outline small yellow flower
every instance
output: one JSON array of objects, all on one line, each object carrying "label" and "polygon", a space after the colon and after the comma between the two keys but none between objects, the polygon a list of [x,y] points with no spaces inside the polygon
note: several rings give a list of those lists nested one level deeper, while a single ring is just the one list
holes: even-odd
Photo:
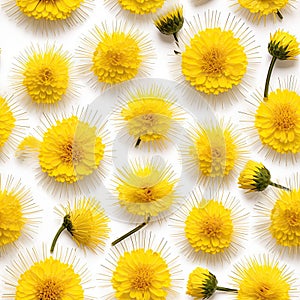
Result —
[{"label": "small yellow flower", "polygon": [[175,125],[180,119],[180,113],[179,109],[175,104],[175,97],[169,93],[169,92],[155,85],[149,88],[141,87],[130,91],[122,100],[127,102],[122,105],[121,113],[121,118],[126,124],[129,134],[134,137],[135,141],[139,140],[144,143],[149,144],[158,143],[159,146],[169,139],[169,134],[175,131]]},{"label": "small yellow flower", "polygon": [[287,273],[287,269],[286,266],[280,266],[279,262],[271,259],[265,255],[258,258],[254,257],[243,263],[238,264],[236,268],[234,280],[237,286],[238,291],[237,298],[239,300],[259,299],[270,300],[276,299],[285,300],[290,300],[292,295],[292,286],[293,280],[291,277],[291,273]]},{"label": "small yellow flower", "polygon": [[96,26],[90,37],[85,37],[82,41],[84,44],[79,51],[79,56],[84,62],[81,67],[82,72],[86,73],[90,71],[94,74],[93,81],[102,83],[105,86],[119,83],[133,79],[138,75],[142,75],[147,72],[148,64],[151,54],[152,48],[146,35],[141,34],[140,32],[132,27],[129,28],[122,23],[112,24],[111,28],[106,24],[102,24],[101,28]]},{"label": "small yellow flower", "polygon": [[149,216],[154,217],[169,210],[177,199],[175,188],[176,182],[175,175],[169,166],[162,166],[157,163],[150,161],[137,161],[128,167],[125,167],[116,178],[116,190],[118,194],[118,199],[120,206],[125,208],[130,213],[136,216]]},{"label": "small yellow flower", "polygon": [[72,89],[70,89],[72,79],[70,74],[71,66],[70,56],[67,52],[63,52],[62,48],[57,48],[55,45],[51,46],[47,45],[45,49],[37,48],[30,48],[19,60],[20,64],[15,71],[16,82],[14,87],[24,99],[29,96],[31,104],[32,103],[44,105],[55,104],[67,98],[69,93],[71,93],[73,97]]},{"label": "small yellow flower", "polygon": [[10,245],[15,245],[19,241],[22,236],[30,236],[30,233],[34,231],[33,227],[36,221],[34,215],[37,211],[37,208],[33,201],[28,189],[22,186],[20,181],[16,182],[11,175],[5,179],[0,175],[0,248],[0,253],[5,251],[5,248]]},{"label": "small yellow flower", "polygon": [[166,0],[142,0],[144,1],[136,0],[105,0],[106,4],[111,4],[112,7],[116,7],[114,6],[117,5],[122,9],[132,14],[143,15],[154,13],[160,8],[162,7],[165,1]]},{"label": "small yellow flower", "polygon": [[299,42],[297,41],[295,36],[292,35],[285,31],[279,29],[272,35],[270,35],[270,41],[268,45],[268,50],[271,55],[281,60],[289,60],[293,59],[300,54]]},{"label": "small yellow flower", "polygon": [[174,35],[176,42],[178,42],[177,35],[177,34],[181,29],[184,23],[183,10],[182,6],[176,6],[176,7],[166,13],[159,16],[154,20],[154,24],[159,31],[163,34],[168,35]]},{"label": "small yellow flower", "polygon": [[275,240],[277,244],[291,249],[292,248],[300,249],[300,203],[299,199],[300,195],[300,189],[293,189],[290,191],[284,191],[279,194],[270,213],[270,219],[271,223],[269,229],[269,231]]},{"label": "small yellow flower", "polygon": [[123,299],[140,300],[144,299],[159,300],[167,299],[175,293],[176,285],[179,284],[177,276],[179,275],[178,265],[176,265],[177,259],[170,251],[170,249],[165,240],[155,240],[153,234],[144,232],[139,232],[134,238],[130,238],[129,242],[124,241],[117,247],[112,248],[112,253],[107,257],[110,257],[104,271],[107,276],[102,276],[104,289],[109,287],[109,293],[107,290],[107,295],[111,298],[123,300]]},{"label": "small yellow flower", "polygon": [[49,257],[46,256],[46,249],[43,249],[43,254],[38,253],[36,249],[29,251],[29,250],[22,252],[18,255],[18,261],[15,261],[13,265],[7,268],[7,270],[12,278],[7,282],[5,287],[6,293],[9,297],[18,300],[62,299],[75,299],[82,300],[87,299],[87,296],[83,286],[87,281],[87,272],[83,265],[76,259],[73,251],[62,251],[57,255]]},{"label": "small yellow flower", "polygon": [[72,207],[69,202],[67,207],[62,206],[58,212],[63,218],[63,223],[57,233],[53,241],[50,251],[53,252],[57,240],[62,231],[66,229],[70,233],[72,238],[76,243],[79,246],[83,248],[88,248],[93,251],[100,249],[104,246],[105,242],[104,241],[108,236],[109,229],[108,224],[109,220],[104,211],[96,200],[95,198],[83,198],[76,201]]},{"label": "small yellow flower", "polygon": [[300,96],[295,91],[287,89],[278,89],[268,95],[267,101],[261,101],[255,113],[255,126],[262,144],[274,150],[279,153],[298,153],[300,150]]},{"label": "small yellow flower", "polygon": [[238,181],[239,185],[239,187],[248,190],[248,192],[261,191],[265,190],[269,185],[275,186],[275,187],[287,190],[289,189],[271,181],[271,175],[268,169],[261,163],[251,160],[249,160],[240,174]]},{"label": "small yellow flower", "polygon": [[235,175],[235,168],[239,163],[243,156],[243,150],[238,134],[233,130],[231,125],[224,126],[223,123],[219,125],[214,125],[210,127],[201,127],[199,126],[191,132],[191,137],[193,144],[189,149],[188,155],[191,157],[193,165],[196,165],[198,170],[198,174],[200,174],[200,180],[204,181],[215,180],[221,180],[229,178]]},{"label": "small yellow flower", "polygon": [[236,3],[233,5],[239,5],[239,6],[238,10],[243,9],[245,13],[248,17],[250,20],[251,18],[253,22],[257,22],[259,23],[261,19],[264,19],[265,23],[268,16],[273,16],[274,20],[276,13],[281,20],[283,18],[280,12],[281,10],[286,8],[290,6],[293,1],[287,0],[267,0],[269,1],[259,0],[254,1],[252,0],[232,0]]}]

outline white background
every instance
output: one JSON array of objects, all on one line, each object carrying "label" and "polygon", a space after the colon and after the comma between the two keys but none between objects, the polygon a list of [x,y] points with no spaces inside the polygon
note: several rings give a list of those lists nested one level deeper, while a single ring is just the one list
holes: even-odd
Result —
[{"label": "white background", "polygon": [[[16,57],[32,44],[56,41],[57,46],[62,44],[64,49],[75,55],[75,50],[80,44],[80,38],[91,30],[95,24],[99,24],[104,21],[110,21],[115,17],[115,13],[105,6],[102,1],[95,1],[93,9],[88,17],[83,23],[59,33],[55,36],[52,34],[35,36],[31,30],[26,30],[24,26],[18,26],[13,17],[9,17],[1,8],[0,13],[0,45],[2,49],[0,71],[0,89],[1,95],[13,95],[14,93],[10,85],[13,79],[10,77],[13,64],[16,62]],[[34,199],[43,210],[41,223],[33,241],[25,241],[22,246],[27,247],[34,245],[38,248],[44,242],[50,247],[51,240],[60,224],[60,219],[53,213],[53,207],[67,200],[52,197],[46,190],[37,186],[35,172],[28,164],[23,164],[15,160],[13,153],[10,153],[10,160],[0,164],[1,173],[12,173],[22,178],[23,183],[31,189]],[[279,28],[283,28],[296,36],[300,42],[299,17],[300,4],[296,2],[292,10],[284,15],[283,21],[269,22],[265,27],[262,23],[258,25],[248,22],[244,17],[244,22],[254,31],[256,43],[261,46],[260,52],[261,60],[251,84],[253,88],[245,97],[251,99],[250,95],[256,88],[262,91],[265,78],[270,59],[267,49],[270,33]],[[174,45],[172,38],[163,36],[159,33],[153,25],[150,18],[138,23],[140,29],[147,33],[153,41],[156,57],[152,66],[151,77],[175,80],[174,76],[171,71],[170,64],[172,60]],[[96,255],[89,252],[85,254],[81,250],[77,251],[82,263],[86,262],[93,278],[92,285],[96,286],[93,293],[96,299],[104,299],[102,292],[98,286],[98,282],[94,279],[99,277],[100,265],[105,262],[105,253],[110,251],[110,242],[131,228],[133,224],[122,223],[113,219],[110,224],[111,230],[110,238],[107,242],[107,246],[104,254]],[[205,262],[194,263],[184,258],[181,252],[174,245],[174,240],[169,236],[173,229],[168,226],[169,222],[165,221],[161,224],[152,224],[147,228],[155,233],[157,238],[166,237],[173,253],[178,255],[178,259],[181,264],[182,272],[181,276],[184,280],[180,295],[175,299],[190,299],[185,294],[186,281],[189,273],[198,265],[206,266]],[[229,277],[232,269],[232,265],[242,257],[257,253],[268,252],[258,240],[251,238],[245,245],[245,250],[232,260],[230,265],[226,261],[223,265],[207,266],[217,277],[221,286],[228,286],[231,281]],[[225,16],[228,12],[234,13],[234,8],[228,7],[234,2],[218,0],[204,2],[191,0],[184,4],[184,17],[189,21],[194,14],[199,13],[203,16],[204,11],[208,9],[220,9]],[[299,164],[285,166],[283,162],[273,161],[252,149],[251,157],[264,162],[271,171],[274,181],[279,180],[284,183],[286,179],[291,178],[299,168]],[[276,66],[272,76],[272,84],[277,88],[277,76],[284,78],[288,75],[299,75],[299,63],[279,62]],[[226,107],[226,112],[217,107],[218,112],[220,116],[224,115],[231,116],[232,121],[237,125],[241,117],[238,111],[244,111],[248,108],[243,98],[236,104]],[[250,213],[251,217],[253,213],[253,207],[259,197],[247,197],[238,189],[234,180],[230,191]],[[101,91],[89,87],[83,78],[80,83],[84,86],[80,91],[79,104],[84,105],[90,103],[99,95]],[[297,283],[300,284],[300,267],[295,264],[296,257],[291,258],[284,256],[281,261],[288,263],[297,278]],[[0,258],[0,274],[5,274],[4,268],[15,258],[15,251],[11,251],[4,256]],[[59,240],[60,245],[75,246],[67,234],[63,234]],[[37,112],[33,108],[28,114],[33,124],[39,120]],[[221,294],[215,295],[213,299],[232,299],[232,297]],[[120,15],[117,20],[123,20],[124,16]],[[127,17],[129,23],[134,21]],[[33,132],[29,128],[27,132]],[[254,223],[253,218],[249,222]]]}]

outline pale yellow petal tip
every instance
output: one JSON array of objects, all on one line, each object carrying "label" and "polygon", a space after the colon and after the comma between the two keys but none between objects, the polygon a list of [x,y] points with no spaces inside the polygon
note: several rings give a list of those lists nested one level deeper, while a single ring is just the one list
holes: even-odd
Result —
[{"label": "pale yellow petal tip", "polygon": [[33,152],[34,153],[35,153],[39,152],[41,141],[36,138],[32,136],[26,136],[18,146],[16,153],[16,156],[19,158],[24,158],[27,156],[31,156]]}]

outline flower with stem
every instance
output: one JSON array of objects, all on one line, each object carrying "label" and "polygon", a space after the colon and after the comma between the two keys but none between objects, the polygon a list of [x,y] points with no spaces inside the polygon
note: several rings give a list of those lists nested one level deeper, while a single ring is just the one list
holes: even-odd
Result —
[{"label": "flower with stem", "polygon": [[292,286],[295,280],[292,277],[292,273],[287,271],[287,266],[281,264],[275,259],[270,258],[268,255],[262,255],[257,257],[253,257],[239,263],[235,267],[233,279],[236,285],[237,293],[237,299],[243,300],[256,299],[272,300],[275,299],[289,300],[294,298],[295,289]]},{"label": "flower with stem", "polygon": [[115,245],[123,239],[127,237],[131,234],[141,229],[149,223],[151,218],[154,218],[169,212],[172,206],[177,200],[178,196],[176,193],[175,188],[177,181],[170,165],[162,165],[157,161],[143,160],[131,162],[130,167],[126,167],[119,171],[119,175],[115,178],[116,185],[115,189],[117,193],[118,203],[122,208],[125,208],[128,213],[134,216],[139,216],[144,217],[144,222],[139,225],[134,229],[112,243]]},{"label": "flower with stem", "polygon": [[267,101],[268,99],[268,95],[269,85],[271,77],[272,72],[277,59],[282,60],[292,60],[296,58],[296,56],[300,54],[300,50],[298,40],[297,42],[296,37],[285,31],[279,29],[275,33],[270,35],[270,41],[268,45],[268,51],[272,57],[272,59],[268,71],[266,79],[264,94],[264,100]]},{"label": "flower with stem", "polygon": [[169,135],[175,135],[176,130],[175,128],[176,124],[182,119],[181,115],[182,113],[180,109],[176,104],[176,97],[170,91],[163,87],[156,84],[154,84],[148,87],[142,86],[129,89],[126,95],[121,96],[122,102],[120,116],[117,117],[126,125],[128,133],[136,140],[135,146],[137,147],[142,143],[148,145],[153,145],[156,147],[161,148],[165,142],[171,139]]},{"label": "flower with stem", "polygon": [[148,65],[153,57],[153,49],[147,36],[143,34],[132,26],[130,27],[125,23],[118,22],[110,25],[102,23],[101,27],[97,27],[91,32],[90,37],[85,37],[81,40],[83,44],[78,51],[78,56],[82,61],[80,68],[83,73],[92,72],[91,80],[95,86],[99,83],[105,87],[130,80],[138,76],[142,76],[147,74]]},{"label": "flower with stem", "polygon": [[83,199],[76,200],[72,206],[69,202],[67,207],[62,206],[62,207],[56,211],[63,217],[63,222],[56,234],[53,240],[50,251],[51,253],[53,252],[57,241],[61,233],[66,229],[70,234],[72,238],[76,243],[79,246],[83,248],[87,248],[93,251],[99,250],[104,245],[104,241],[108,236],[109,229],[108,224],[109,220],[100,205],[95,198],[81,198]]},{"label": "flower with stem", "polygon": [[163,34],[168,35],[173,35],[174,38],[176,43],[178,44],[179,42],[177,35],[178,33],[181,29],[184,23],[183,11],[183,7],[181,6],[176,6],[176,7],[166,13],[159,16],[154,20],[154,24],[159,31]]},{"label": "flower with stem", "polygon": [[185,205],[171,218],[172,222],[171,227],[182,229],[173,235],[178,239],[177,244],[188,258],[204,260],[214,263],[225,259],[229,260],[233,256],[242,248],[243,242],[247,233],[247,213],[240,208],[236,200],[229,194],[214,194],[211,189],[208,195],[204,196],[201,190],[197,187],[191,194],[187,200]]},{"label": "flower with stem", "polygon": [[269,185],[282,189],[289,191],[289,189],[279,184],[275,183],[271,181],[271,175],[269,170],[261,163],[251,160],[249,160],[240,174],[238,181],[239,186],[240,188],[248,190],[247,192],[262,191],[266,189]]},{"label": "flower with stem", "polygon": [[30,194],[28,189],[23,186],[20,180],[15,180],[12,175],[6,176],[0,175],[0,249],[0,253],[5,252],[8,247],[12,245],[17,245],[22,237],[31,237],[31,233],[35,233],[35,226],[38,221],[36,215],[39,211]]},{"label": "flower with stem", "polygon": [[130,237],[130,241],[123,241],[118,247],[113,247],[111,253],[107,259],[107,265],[103,271],[103,288],[109,287],[111,298],[120,299],[129,299],[136,300],[147,299],[160,300],[178,296],[176,293],[176,287],[180,280],[178,277],[179,273],[177,262],[177,257],[173,257],[169,247],[165,240],[155,240],[153,234],[144,232],[139,232],[136,236]]},{"label": "flower with stem", "polygon": [[80,263],[78,258],[75,257],[75,251],[69,249],[57,251],[54,255],[48,256],[46,247],[44,245],[42,253],[36,249],[21,251],[18,255],[18,259],[12,265],[7,267],[7,278],[5,287],[6,297],[18,300],[62,299],[78,299],[76,300],[90,299],[84,288],[90,279],[86,267]]},{"label": "flower with stem", "polygon": [[202,299],[209,299],[216,291],[220,291],[230,293],[235,293],[239,292],[235,289],[227,288],[219,286],[218,285],[218,281],[215,275],[213,274],[207,269],[200,267],[196,267],[189,275],[189,277],[187,285],[187,289],[186,293],[194,298],[199,300]]}]

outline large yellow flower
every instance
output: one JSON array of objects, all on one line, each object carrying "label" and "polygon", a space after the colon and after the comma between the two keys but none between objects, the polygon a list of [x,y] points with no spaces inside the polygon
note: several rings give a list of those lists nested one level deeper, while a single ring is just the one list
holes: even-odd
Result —
[{"label": "large yellow flower", "polygon": [[291,275],[287,273],[286,266],[280,266],[278,262],[272,261],[264,255],[263,258],[252,258],[245,264],[241,264],[236,266],[234,281],[236,282],[238,291],[237,298],[239,300],[261,299],[268,300],[280,299],[281,300],[290,300],[292,288],[291,285],[292,282]]},{"label": "large yellow flower", "polygon": [[57,20],[63,20],[68,18],[74,11],[80,7],[80,5],[86,0],[71,0],[73,1],[64,0],[15,0],[16,4],[19,8],[26,16],[31,17],[35,19],[42,19],[54,21]]},{"label": "large yellow flower", "polygon": [[245,50],[239,38],[237,38],[232,30],[223,30],[218,27],[214,28],[208,28],[204,30],[201,30],[191,38],[189,45],[186,45],[185,49],[182,53],[182,62],[181,64],[182,72],[188,82],[199,91],[209,94],[217,95],[228,91],[239,84],[246,73],[248,62]]},{"label": "large yellow flower", "polygon": [[93,79],[95,83],[100,82],[105,86],[120,83],[134,78],[138,75],[143,74],[143,70],[147,65],[148,60],[151,56],[151,47],[147,37],[132,27],[128,29],[125,25],[116,23],[110,27],[106,24],[102,24],[101,28],[96,26],[90,36],[83,39],[84,44],[80,51],[80,57],[85,61],[81,67],[82,71],[86,73],[87,72],[92,71],[94,75]]},{"label": "large yellow flower", "polygon": [[130,135],[134,137],[135,140],[148,143],[160,142],[162,143],[167,140],[170,132],[173,129],[175,122],[180,120],[178,109],[171,98],[172,96],[162,90],[158,86],[154,86],[149,89],[141,88],[131,92],[126,97],[127,104],[122,106],[121,117],[125,122]]},{"label": "large yellow flower", "polygon": [[94,251],[101,249],[105,243],[104,241],[108,236],[109,229],[108,224],[109,220],[105,214],[99,203],[95,198],[83,198],[75,201],[74,205],[71,205],[69,202],[67,207],[62,206],[60,211],[58,210],[59,214],[63,217],[63,223],[56,235],[52,244],[51,252],[53,252],[56,242],[61,232],[66,229],[70,233],[72,238],[78,246],[82,247],[86,247]]},{"label": "large yellow flower", "polygon": [[139,249],[133,250],[130,252],[125,252],[119,259],[117,263],[111,279],[112,285],[115,291],[115,295],[116,299],[125,299],[140,300],[144,299],[159,300],[165,299],[171,286],[171,274],[168,265],[159,252],[156,252],[151,249],[144,249]]},{"label": "large yellow flower", "polygon": [[19,79],[15,86],[21,94],[27,94],[32,102],[38,104],[55,104],[64,99],[70,87],[70,67],[71,65],[69,53],[63,52],[61,48],[57,48],[54,46],[46,46],[43,50],[39,48],[32,48],[26,53],[26,56],[20,58],[20,64],[17,69],[16,74]]},{"label": "large yellow flower", "polygon": [[300,97],[296,92],[286,89],[278,89],[275,91],[270,93],[267,101],[261,102],[260,103],[255,115],[255,125],[262,143],[279,153],[298,153],[300,149]]},{"label": "large yellow flower", "polygon": [[117,185],[116,190],[118,194],[118,200],[121,207],[125,207],[128,212],[134,215],[145,216],[156,216],[164,212],[168,211],[177,198],[175,191],[176,180],[174,178],[174,174],[168,166],[163,167],[153,162],[147,161],[148,162],[132,164],[129,168],[125,168],[122,170],[117,178]]},{"label": "large yellow flower", "polygon": [[279,194],[277,199],[270,213],[270,219],[271,223],[269,229],[269,231],[276,242],[276,244],[289,248],[300,248],[300,199],[300,189],[294,189],[289,192],[288,191],[284,191]]}]

